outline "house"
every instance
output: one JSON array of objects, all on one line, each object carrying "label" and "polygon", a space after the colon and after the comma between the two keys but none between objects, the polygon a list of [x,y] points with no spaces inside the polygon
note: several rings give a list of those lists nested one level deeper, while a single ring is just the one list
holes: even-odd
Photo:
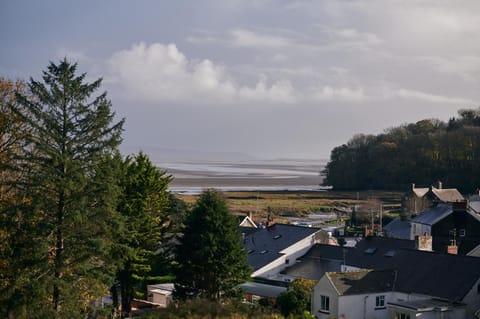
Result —
[{"label": "house", "polygon": [[416,215],[430,207],[435,206],[441,203],[453,203],[466,201],[465,199],[456,188],[445,189],[440,181],[439,181],[437,187],[431,186],[428,188],[417,188],[413,183],[411,188],[403,197],[402,202],[402,206],[405,212],[414,215]]},{"label": "house", "polygon": [[288,266],[295,263],[297,259],[304,255],[315,243],[327,243],[330,235],[318,228],[305,227],[287,224],[274,224],[264,228],[249,228],[241,227],[241,231],[245,248],[248,254],[248,263],[253,269],[252,277],[258,277],[273,280],[285,281],[285,278],[279,273]]},{"label": "house", "polygon": [[402,239],[411,239],[411,220],[404,215],[400,216],[393,219],[393,220],[383,227],[383,232],[385,237],[395,238]]},{"label": "house", "polygon": [[240,227],[249,227],[256,228],[258,227],[257,223],[253,220],[252,213],[249,213],[249,214],[240,219],[239,224]]},{"label": "house", "polygon": [[147,300],[153,304],[157,305],[160,307],[165,308],[172,302],[173,298],[174,284],[172,283],[164,283],[166,284],[161,284],[147,285]]},{"label": "house", "polygon": [[447,252],[450,246],[450,252],[465,255],[471,251],[480,244],[480,214],[476,213],[471,209],[467,209],[467,202],[459,202],[450,204],[440,204],[425,211],[411,220],[411,234],[410,238],[413,239],[417,236],[426,234],[432,236],[432,250],[439,252]]},{"label": "house", "polygon": [[415,215],[421,212],[432,205],[425,196],[429,189],[430,188],[417,188],[413,182],[411,188],[404,195],[402,199],[402,206],[405,212]]},{"label": "house", "polygon": [[[412,245],[406,241],[395,240],[397,246],[391,246],[389,251],[388,242],[392,239],[381,239],[372,237],[369,241],[365,239],[358,243],[357,247],[347,252],[343,269],[361,272],[352,275],[347,272],[327,273],[321,278],[314,290],[312,300],[312,310],[318,318],[330,318],[325,315],[327,300],[331,317],[348,318],[436,318],[436,314],[444,318],[475,318],[475,313],[480,311],[480,258],[437,253],[401,247]],[[386,286],[371,286],[378,287],[374,290],[362,290],[364,283],[376,282],[380,278],[384,278],[382,283],[390,285],[390,290],[385,291]],[[340,306],[355,304],[357,308],[357,313],[350,313],[348,309]],[[385,309],[376,309],[381,306],[377,301],[377,297],[384,300]],[[387,275],[388,271],[395,274],[393,283]],[[371,316],[364,317],[364,313]]]}]

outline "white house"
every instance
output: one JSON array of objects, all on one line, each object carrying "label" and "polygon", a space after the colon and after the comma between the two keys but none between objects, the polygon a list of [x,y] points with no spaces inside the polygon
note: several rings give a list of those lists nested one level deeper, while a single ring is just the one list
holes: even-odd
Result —
[{"label": "white house", "polygon": [[412,319],[416,318],[429,319],[457,319],[466,318],[466,304],[450,301],[420,294],[400,292],[396,288],[398,277],[397,270],[359,270],[358,271],[326,273],[314,288],[312,296],[312,314],[321,319]]},{"label": "white house", "polygon": [[279,273],[290,265],[294,264],[296,260],[305,254],[315,243],[328,242],[328,234],[320,229],[286,224],[275,224],[268,227],[255,229],[249,228],[242,230],[244,245],[248,255],[248,263],[253,269],[252,277],[259,277],[267,279],[283,281],[289,279],[284,277]]},{"label": "white house", "polygon": [[170,302],[172,302],[173,298],[174,284],[172,283],[164,283],[166,284],[161,284],[147,285],[147,289],[148,301],[161,307],[167,307]]}]

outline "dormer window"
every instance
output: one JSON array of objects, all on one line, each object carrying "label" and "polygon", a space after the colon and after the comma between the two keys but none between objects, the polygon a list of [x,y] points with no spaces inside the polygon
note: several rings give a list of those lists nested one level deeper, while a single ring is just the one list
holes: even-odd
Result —
[{"label": "dormer window", "polygon": [[459,232],[459,236],[461,237],[465,237],[466,235],[466,229],[460,229]]}]

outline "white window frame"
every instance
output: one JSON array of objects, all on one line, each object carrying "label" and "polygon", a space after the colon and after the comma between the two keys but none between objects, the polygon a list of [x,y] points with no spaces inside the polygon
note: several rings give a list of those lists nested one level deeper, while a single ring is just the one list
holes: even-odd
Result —
[{"label": "white window frame", "polygon": [[319,311],[323,313],[330,313],[330,305],[329,296],[321,295],[320,298],[320,309]]},{"label": "white window frame", "polygon": [[376,300],[375,309],[385,309],[385,295],[378,295],[380,296],[376,296],[375,302]]}]

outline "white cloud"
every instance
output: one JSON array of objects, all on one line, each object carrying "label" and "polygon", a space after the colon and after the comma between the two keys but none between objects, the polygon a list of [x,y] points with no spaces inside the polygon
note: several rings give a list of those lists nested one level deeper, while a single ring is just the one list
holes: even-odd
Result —
[{"label": "white cloud", "polygon": [[286,80],[282,81],[278,81],[270,86],[267,85],[267,80],[266,76],[262,75],[260,79],[254,88],[244,87],[240,88],[239,93],[238,91],[240,97],[252,100],[269,100],[273,102],[278,102],[291,103],[295,101],[295,91],[293,87],[290,82]]},{"label": "white cloud", "polygon": [[242,29],[238,29],[231,31],[232,41],[233,47],[252,47],[256,48],[260,47],[273,48],[280,48],[290,46],[292,43],[290,39],[281,36],[263,35],[248,30]]},{"label": "white cloud", "polygon": [[456,104],[464,106],[475,104],[473,100],[456,97],[450,97],[422,92],[421,91],[406,89],[398,89],[396,92],[396,96],[403,98],[420,100],[428,102],[438,103],[451,104]]},{"label": "white cloud", "polygon": [[366,100],[368,98],[365,94],[362,88],[358,87],[353,89],[346,87],[333,87],[329,85],[325,85],[325,86],[314,89],[311,96],[314,100],[323,101],[335,101],[354,102],[358,102]]},{"label": "white cloud", "polygon": [[117,52],[111,57],[109,63],[110,69],[109,82],[120,86],[126,95],[136,99],[155,101],[161,101],[168,100],[173,101],[220,102],[224,103],[242,100],[269,101],[279,103],[290,103],[294,101],[294,89],[289,81],[281,80],[267,84],[267,78],[263,77],[252,87],[245,85],[239,85],[227,71],[224,66],[216,64],[208,59],[200,60],[189,59],[173,44],[166,45],[159,43],[148,45],[143,43],[133,45],[130,49]]}]

